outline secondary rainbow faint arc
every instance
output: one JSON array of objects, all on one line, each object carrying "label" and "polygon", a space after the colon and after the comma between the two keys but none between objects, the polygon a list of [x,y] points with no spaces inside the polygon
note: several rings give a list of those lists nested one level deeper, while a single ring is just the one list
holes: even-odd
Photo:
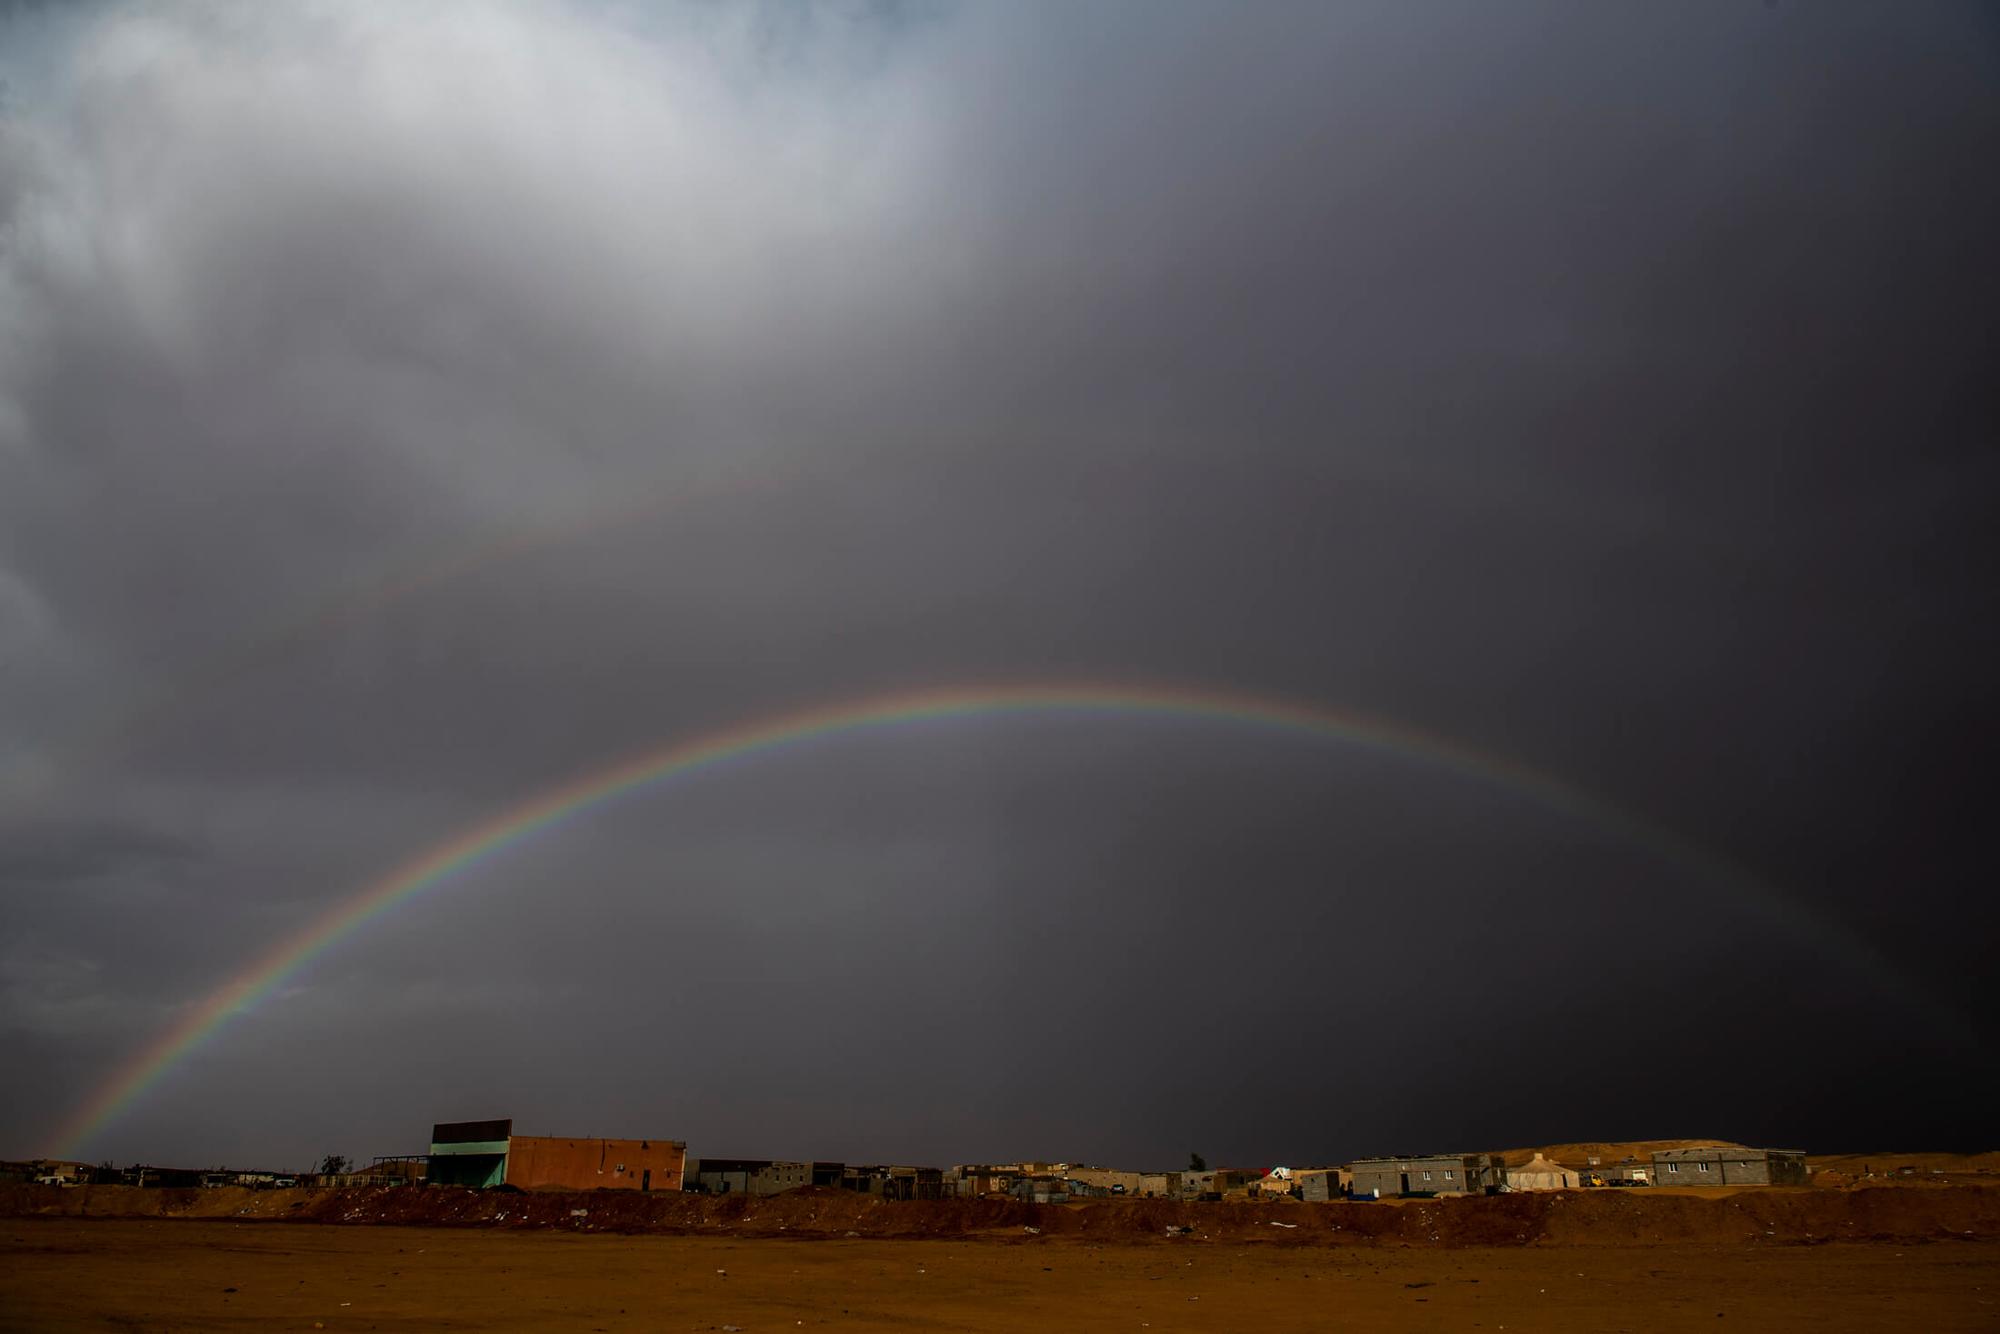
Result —
[{"label": "secondary rainbow faint arc", "polygon": [[670,486],[650,486],[597,497],[555,517],[540,517],[481,531],[476,540],[430,552],[425,560],[392,564],[368,578],[342,585],[231,641],[225,648],[179,676],[156,684],[147,697],[125,710],[102,719],[56,752],[52,791],[74,781],[111,754],[169,726],[206,696],[217,694],[287,653],[417,594],[534,553],[662,515],[679,507],[707,503],[756,489],[789,487],[813,479],[814,473],[802,468],[787,473],[746,471],[695,475]]},{"label": "secondary rainbow faint arc", "polygon": [[1907,982],[1862,942],[1829,927],[1746,872],[1554,776],[1385,720],[1318,705],[1221,690],[1096,684],[1031,684],[942,688],[874,696],[753,721],[655,749],[542,792],[393,868],[269,951],[190,1010],[102,1084],[66,1123],[50,1156],[68,1156],[117,1117],[182,1058],[302,967],[389,910],[592,806],[637,789],[743,757],[839,733],[940,719],[1009,714],[1074,712],[1227,721],[1308,733],[1434,764],[1602,825],[1712,879],[1724,876],[1847,955],[1849,960],[1908,989]]}]

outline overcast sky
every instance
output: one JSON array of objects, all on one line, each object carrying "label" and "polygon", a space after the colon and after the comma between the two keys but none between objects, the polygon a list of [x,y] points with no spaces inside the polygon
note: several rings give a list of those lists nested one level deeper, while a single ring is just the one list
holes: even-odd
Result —
[{"label": "overcast sky", "polygon": [[255,958],[397,864],[539,792],[651,747],[791,710],[919,687],[1090,680],[1242,691],[1365,714],[1582,789],[1632,822],[1587,817],[1425,759],[1214,719],[1007,715],[824,738],[598,809],[358,930],[221,1029],[79,1148],[90,1159],[286,1164],[422,1150],[433,1120],[511,1116],[523,1132],[685,1138],[694,1154],[948,1162],[1033,1156],[1137,1164],[1329,1162],[1372,1151],[1491,1148],[1581,1138],[1714,1136],[1822,1150],[1992,1145],[1995,904],[1989,782],[1997,730],[1995,347],[2000,345],[2000,28],[1990,7],[1935,4],[602,5],[545,3],[12,6],[0,20],[0,1099],[0,1155],[42,1152],[104,1081]]}]

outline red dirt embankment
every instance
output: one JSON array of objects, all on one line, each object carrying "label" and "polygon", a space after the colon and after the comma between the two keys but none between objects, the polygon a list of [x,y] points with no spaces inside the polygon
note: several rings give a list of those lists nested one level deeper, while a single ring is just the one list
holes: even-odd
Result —
[{"label": "red dirt embankment", "polygon": [[1326,1245],[1438,1247],[1687,1243],[1814,1244],[1829,1241],[1919,1241],[1964,1238],[2000,1239],[2000,1187],[1962,1186],[1912,1188],[1574,1191],[1371,1203],[1188,1203],[1160,1200],[1116,1200],[1043,1206],[1007,1200],[891,1202],[840,1191],[813,1190],[762,1199],[631,1192],[491,1192],[414,1188],[261,1191],[0,1186],[0,1216],[147,1217],[628,1232],[722,1236],[1031,1239],[1037,1236],[1102,1241],[1168,1240],[1171,1226],[1200,1239]]}]

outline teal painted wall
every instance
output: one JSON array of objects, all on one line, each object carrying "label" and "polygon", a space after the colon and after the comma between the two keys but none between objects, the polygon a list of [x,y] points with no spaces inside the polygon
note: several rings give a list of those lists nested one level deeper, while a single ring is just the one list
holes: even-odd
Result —
[{"label": "teal painted wall", "polygon": [[435,1154],[430,1159],[427,1179],[430,1184],[482,1188],[497,1186],[505,1180],[506,1155],[502,1153],[455,1153]]},{"label": "teal painted wall", "polygon": [[510,1141],[505,1139],[486,1141],[442,1142],[433,1141],[430,1147],[430,1156],[451,1155],[478,1155],[505,1154],[509,1152]]}]

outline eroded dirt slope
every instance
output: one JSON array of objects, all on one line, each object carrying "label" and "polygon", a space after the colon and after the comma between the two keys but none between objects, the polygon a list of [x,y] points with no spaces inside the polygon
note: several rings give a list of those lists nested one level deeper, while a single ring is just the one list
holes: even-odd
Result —
[{"label": "eroded dirt slope", "polygon": [[1187,1203],[1158,1200],[1112,1200],[1059,1206],[989,1199],[891,1203],[841,1191],[814,1190],[763,1199],[632,1192],[524,1193],[412,1188],[266,1191],[0,1187],[0,1217],[162,1218],[794,1237],[1069,1237],[1115,1241],[1166,1240],[1174,1228],[1211,1240],[1327,1245],[1491,1246],[1689,1243],[1819,1243],[1831,1240],[1920,1240],[2000,1237],[2000,1186],[1954,1185],[1928,1188],[1601,1190],[1368,1203]]}]

